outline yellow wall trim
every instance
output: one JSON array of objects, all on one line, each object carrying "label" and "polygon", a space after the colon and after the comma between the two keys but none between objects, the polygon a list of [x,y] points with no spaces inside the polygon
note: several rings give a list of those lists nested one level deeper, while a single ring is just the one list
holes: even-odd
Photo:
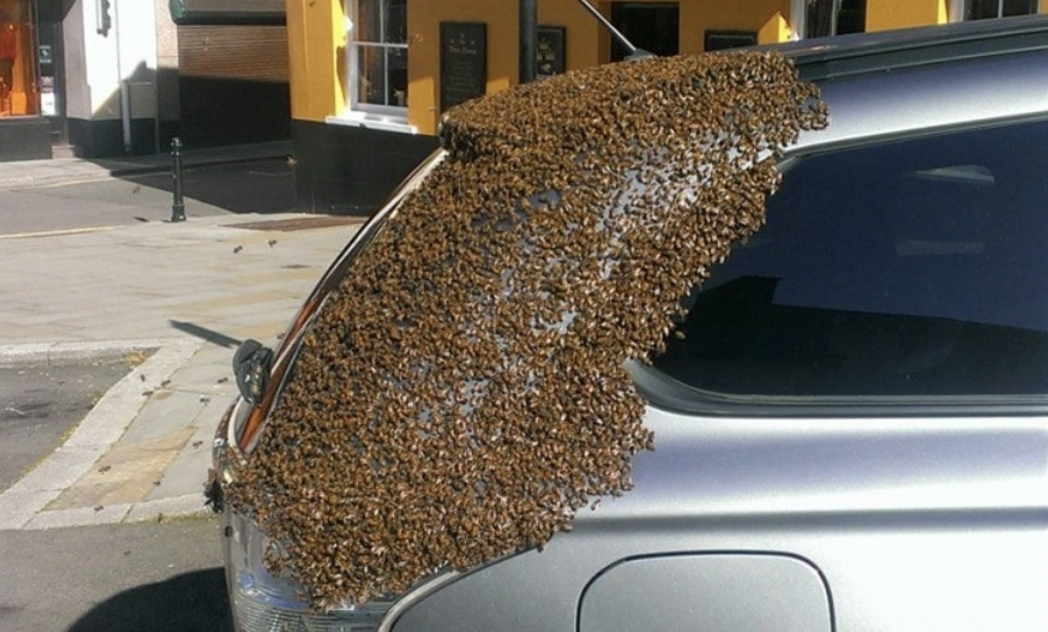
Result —
[{"label": "yellow wall trim", "polygon": [[949,14],[946,0],[868,0],[866,8],[866,30],[870,32],[947,23]]}]

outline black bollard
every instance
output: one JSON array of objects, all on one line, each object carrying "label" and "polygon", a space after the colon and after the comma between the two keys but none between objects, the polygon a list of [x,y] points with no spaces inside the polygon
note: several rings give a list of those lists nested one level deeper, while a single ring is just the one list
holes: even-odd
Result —
[{"label": "black bollard", "polygon": [[173,137],[171,144],[173,187],[173,198],[171,222],[180,222],[186,220],[182,191],[182,170],[181,153],[182,145],[179,137]]}]

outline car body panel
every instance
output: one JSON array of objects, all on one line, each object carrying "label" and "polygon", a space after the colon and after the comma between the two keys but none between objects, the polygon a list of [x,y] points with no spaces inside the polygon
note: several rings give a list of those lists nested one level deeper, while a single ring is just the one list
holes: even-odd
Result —
[{"label": "car body panel", "polygon": [[850,145],[912,134],[918,131],[923,134],[990,121],[1002,121],[1045,116],[1045,96],[1048,92],[1048,50],[1021,55],[999,56],[962,63],[954,62],[833,79],[819,83],[822,97],[830,106],[830,125],[824,130],[803,132],[790,153],[801,153],[837,145]]},{"label": "car body panel", "polygon": [[[838,630],[881,631],[928,629],[967,631],[992,629],[1039,630],[1048,618],[1048,604],[1035,595],[1048,589],[1048,420],[1039,417],[953,418],[697,418],[651,408],[645,423],[656,435],[656,451],[635,457],[633,491],[579,512],[571,532],[556,535],[541,552],[529,552],[473,572],[404,613],[394,631],[430,632],[453,620],[457,630],[550,630],[587,629],[578,612],[588,585],[608,569],[636,557],[691,556],[727,553],[798,558],[824,576]],[[663,582],[609,584],[602,591],[601,604],[627,600],[656,620],[670,606],[660,598]],[[765,573],[746,556],[737,572],[750,575],[755,590],[764,590]],[[784,629],[769,623],[766,627],[718,628],[724,630],[771,632]],[[717,562],[729,573],[733,557]],[[654,594],[649,602],[636,595]],[[999,628],[988,623],[1008,622]]]},{"label": "car body panel", "polygon": [[[1048,616],[1048,394],[967,401],[963,397],[896,399],[886,403],[873,398],[767,400],[693,391],[640,365],[632,368],[639,391],[650,400],[645,423],[654,433],[656,450],[633,457],[633,490],[578,511],[572,531],[558,534],[540,550],[525,551],[440,580],[431,592],[414,594],[392,610],[381,628],[409,632],[513,630],[519,632],[691,629],[724,632],[781,632],[791,630],[854,632],[1045,630]],[[984,24],[932,32],[857,36],[779,47],[817,79],[831,116],[828,129],[804,134],[785,160],[827,150],[1048,116],[1048,19],[1004,21],[1018,26],[1014,51],[995,39],[992,54],[968,60],[991,30]],[[892,54],[883,67],[854,61],[884,48]],[[936,62],[929,51],[939,44],[956,47]],[[232,425],[229,445],[243,440]]]}]

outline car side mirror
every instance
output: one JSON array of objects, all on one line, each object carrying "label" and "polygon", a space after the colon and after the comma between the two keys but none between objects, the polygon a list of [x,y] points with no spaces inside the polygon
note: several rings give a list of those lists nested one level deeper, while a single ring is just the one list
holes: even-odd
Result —
[{"label": "car side mirror", "polygon": [[232,361],[234,374],[240,394],[248,403],[255,404],[260,400],[271,369],[273,351],[256,340],[248,339],[241,344],[235,353]]}]

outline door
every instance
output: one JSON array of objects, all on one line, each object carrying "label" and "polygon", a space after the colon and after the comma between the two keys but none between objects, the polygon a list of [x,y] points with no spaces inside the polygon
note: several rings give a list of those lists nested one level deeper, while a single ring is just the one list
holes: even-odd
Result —
[{"label": "door", "polygon": [[[679,3],[612,2],[612,22],[634,46],[660,56],[676,55],[679,51]],[[611,61],[621,61],[629,53],[622,45],[612,41]]]}]

